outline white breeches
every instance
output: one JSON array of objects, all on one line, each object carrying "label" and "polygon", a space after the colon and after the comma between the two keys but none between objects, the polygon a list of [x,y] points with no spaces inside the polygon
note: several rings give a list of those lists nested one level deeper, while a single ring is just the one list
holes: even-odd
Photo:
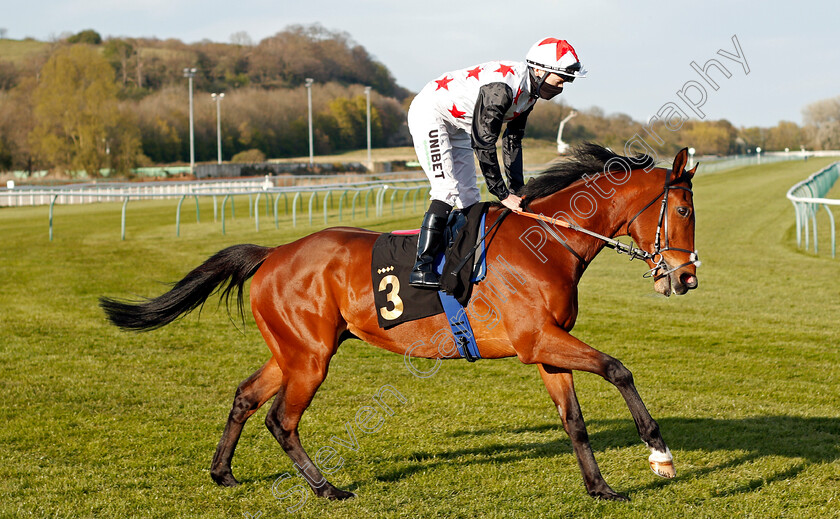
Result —
[{"label": "white breeches", "polygon": [[474,155],[469,134],[464,130],[453,127],[440,119],[432,108],[424,106],[422,100],[415,99],[408,112],[408,124],[418,159],[431,184],[430,199],[442,201],[452,206],[464,208],[480,201],[481,195],[476,183],[476,172]]}]

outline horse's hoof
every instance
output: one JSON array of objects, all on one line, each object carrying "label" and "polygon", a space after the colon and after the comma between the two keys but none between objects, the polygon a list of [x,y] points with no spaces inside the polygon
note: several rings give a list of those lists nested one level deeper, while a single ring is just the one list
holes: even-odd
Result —
[{"label": "horse's hoof", "polygon": [[653,472],[663,478],[671,479],[676,477],[676,472],[673,463],[673,458],[668,448],[665,452],[653,451],[649,458],[649,463]]},{"label": "horse's hoof", "polygon": [[596,499],[603,500],[615,501],[624,502],[629,502],[630,498],[622,494],[616,493],[610,489],[606,491],[600,491],[590,492],[590,495]]},{"label": "horse's hoof", "polygon": [[219,486],[228,487],[235,487],[241,485],[230,472],[219,474],[215,474],[211,473],[212,478]]},{"label": "horse's hoof", "polygon": [[354,493],[338,489],[333,487],[322,494],[322,497],[332,500],[344,500],[353,498],[358,497]]},{"label": "horse's hoof", "polygon": [[675,478],[676,474],[675,469],[672,462],[658,462],[650,461],[650,466],[653,472],[660,476],[664,478],[671,479]]}]

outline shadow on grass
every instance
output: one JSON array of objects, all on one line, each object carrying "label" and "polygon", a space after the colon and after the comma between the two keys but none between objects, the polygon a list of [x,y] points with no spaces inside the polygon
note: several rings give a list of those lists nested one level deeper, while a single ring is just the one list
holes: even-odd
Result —
[{"label": "shadow on grass", "polygon": [[[810,465],[831,462],[840,459],[840,418],[821,417],[771,416],[758,416],[740,419],[664,418],[658,421],[666,441],[673,451],[738,451],[744,454],[726,462],[711,467],[682,471],[679,476],[684,479],[696,479],[721,470],[733,469],[764,457],[784,457],[799,460],[796,465],[715,494],[721,496],[751,492],[767,484],[795,477]],[[541,457],[550,457],[571,452],[570,443],[558,421],[558,425],[552,426],[543,424],[532,427],[493,430],[455,431],[448,436],[455,438],[495,434],[541,433],[556,430],[559,436],[557,440],[540,443],[498,443],[475,448],[457,448],[457,440],[435,452],[417,451],[408,456],[409,466],[383,474],[376,479],[389,482],[398,481],[417,473],[455,460],[462,465],[508,462]],[[595,452],[638,445],[639,439],[631,420],[591,420],[590,427],[597,432],[589,436]],[[650,484],[626,490],[630,492],[659,488],[668,484],[667,480],[658,480]]]}]

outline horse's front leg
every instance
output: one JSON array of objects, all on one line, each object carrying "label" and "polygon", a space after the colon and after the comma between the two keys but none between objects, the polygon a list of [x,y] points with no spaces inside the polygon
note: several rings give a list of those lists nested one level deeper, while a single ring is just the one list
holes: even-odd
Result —
[{"label": "horse's front leg", "polygon": [[550,366],[539,364],[539,371],[546,387],[559,412],[564,428],[571,440],[574,451],[578,461],[586,489],[591,496],[602,499],[617,500],[629,500],[626,496],[616,493],[606,482],[602,476],[590,445],[587,430],[575,392],[571,371]]},{"label": "horse's front leg", "polygon": [[667,478],[676,477],[672,456],[660,433],[659,426],[649,413],[635,387],[632,374],[620,361],[589,346],[559,327],[550,327],[543,330],[540,338],[535,342],[517,347],[517,353],[521,361],[528,364],[545,364],[563,369],[585,371],[597,374],[616,386],[626,402],[633,418],[641,439],[651,450],[649,461],[651,468],[657,475]]}]

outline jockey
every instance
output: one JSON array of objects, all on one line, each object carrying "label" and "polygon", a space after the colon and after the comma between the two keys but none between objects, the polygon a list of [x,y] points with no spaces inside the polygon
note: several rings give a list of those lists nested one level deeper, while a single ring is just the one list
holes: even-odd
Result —
[{"label": "jockey", "polygon": [[[439,289],[439,278],[432,263],[443,245],[443,233],[449,214],[454,206],[464,209],[480,201],[480,193],[476,183],[474,152],[486,181],[489,192],[498,198],[505,207],[518,211],[521,200],[516,193],[524,186],[521,147],[527,118],[538,98],[551,99],[563,91],[564,84],[586,76],[574,49],[566,40],[543,38],[532,46],[526,55],[526,62],[492,61],[469,68],[447,73],[427,84],[413,100],[408,111],[408,124],[418,158],[431,184],[430,205],[424,217],[418,240],[417,258],[410,277],[410,285],[417,287]],[[509,185],[503,180],[496,150],[496,144],[504,123],[508,123],[502,141],[504,166]]]}]

